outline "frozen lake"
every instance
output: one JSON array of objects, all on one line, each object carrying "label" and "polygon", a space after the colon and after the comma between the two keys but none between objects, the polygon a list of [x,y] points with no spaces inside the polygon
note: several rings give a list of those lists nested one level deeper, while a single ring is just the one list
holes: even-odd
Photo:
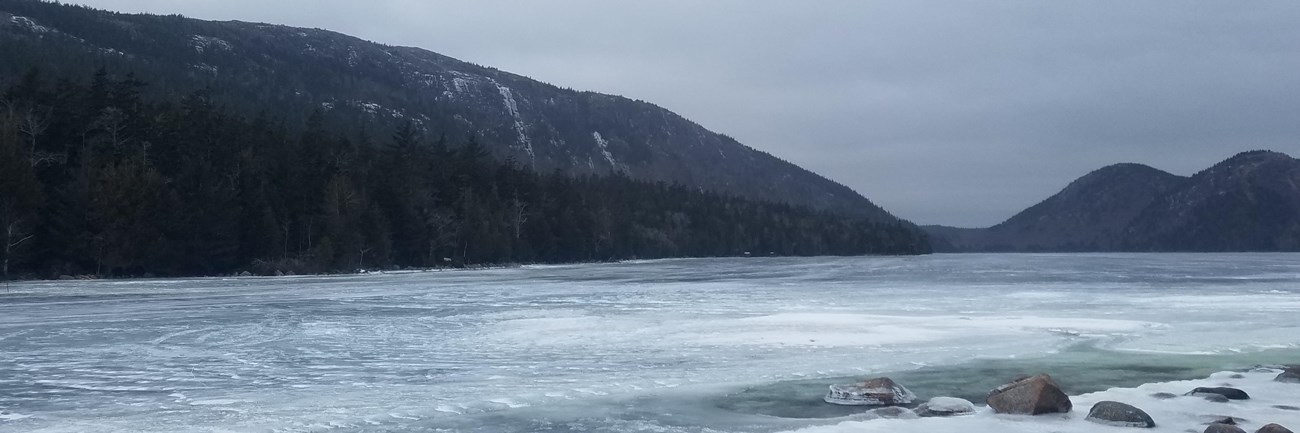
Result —
[{"label": "frozen lake", "polygon": [[[643,431],[647,432],[908,431],[1101,431],[1078,423],[1092,401],[1108,395],[1141,399],[1151,387],[1185,389],[1191,382],[1158,384],[1079,397],[1074,418],[1023,421],[985,414],[966,420],[863,420],[819,400],[827,384],[887,373],[923,397],[954,394],[982,404],[983,392],[1022,373],[1051,372],[1072,396],[1151,382],[1203,379],[1221,370],[1300,361],[1300,254],[1100,254],[1092,255],[942,255],[911,257],[707,259],[350,276],[23,283],[0,289],[0,432],[210,432]],[[1289,395],[1260,374],[1237,379],[1256,386],[1261,407],[1203,407],[1201,402],[1149,403],[1167,432],[1198,428],[1171,414],[1237,410],[1297,429],[1300,411],[1270,410],[1267,405],[1300,405],[1300,384]]]}]

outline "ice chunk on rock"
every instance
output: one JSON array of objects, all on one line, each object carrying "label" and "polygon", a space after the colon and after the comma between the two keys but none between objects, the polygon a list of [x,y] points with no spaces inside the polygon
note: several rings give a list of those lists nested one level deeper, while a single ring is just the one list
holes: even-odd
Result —
[{"label": "ice chunk on rock", "polygon": [[1300,383],[1300,366],[1287,366],[1282,373],[1275,377],[1275,381],[1287,383]]},{"label": "ice chunk on rock", "polygon": [[1086,418],[1087,421],[1111,426],[1124,427],[1155,428],[1155,421],[1144,411],[1131,405],[1114,401],[1100,401],[1093,406]]},{"label": "ice chunk on rock", "polygon": [[934,397],[927,402],[919,406],[915,411],[920,417],[945,417],[971,415],[975,413],[975,407],[973,403],[965,399],[950,397]]},{"label": "ice chunk on rock", "polygon": [[1053,413],[1066,413],[1072,411],[1072,404],[1069,398],[1047,374],[1040,374],[1035,376],[1023,378],[1001,386],[991,391],[986,400],[987,404],[997,413],[1035,415]]},{"label": "ice chunk on rock", "polygon": [[843,405],[864,406],[886,406],[910,404],[916,397],[911,391],[887,377],[881,377],[867,380],[858,384],[852,384],[830,385],[830,389],[824,399],[828,403]]}]

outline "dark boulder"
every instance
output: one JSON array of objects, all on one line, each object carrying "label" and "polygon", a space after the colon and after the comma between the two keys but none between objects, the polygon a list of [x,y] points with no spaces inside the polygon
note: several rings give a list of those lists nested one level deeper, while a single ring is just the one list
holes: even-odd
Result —
[{"label": "dark boulder", "polygon": [[1204,431],[1204,433],[1246,433],[1245,431],[1238,427],[1234,425],[1218,423],[1214,423],[1209,425]]},{"label": "dark boulder", "polygon": [[1138,408],[1124,403],[1112,401],[1102,401],[1094,404],[1085,420],[1092,422],[1110,426],[1125,427],[1153,428],[1156,424],[1149,414]]},{"label": "dark boulder", "polygon": [[1300,366],[1287,366],[1282,373],[1275,377],[1275,381],[1287,383],[1300,383]]},{"label": "dark boulder", "polygon": [[1280,425],[1274,423],[1270,423],[1262,427],[1255,432],[1258,433],[1294,433],[1287,428]]},{"label": "dark boulder", "polygon": [[918,407],[915,411],[920,417],[945,417],[971,415],[975,413],[975,408],[974,404],[967,400],[958,398],[948,397],[935,397]]},{"label": "dark boulder", "polygon": [[1217,424],[1237,425],[1248,422],[1246,419],[1231,416],[1217,415],[1207,415],[1199,417],[1204,425]]},{"label": "dark boulder", "polygon": [[1211,394],[1217,394],[1232,400],[1246,400],[1250,398],[1247,393],[1239,389],[1227,387],[1199,387],[1185,394],[1191,396],[1199,396],[1204,397]]},{"label": "dark boulder", "polygon": [[1161,400],[1173,399],[1178,397],[1176,394],[1164,392],[1155,393],[1150,395],[1153,399],[1154,398]]},{"label": "dark boulder", "polygon": [[1001,386],[990,392],[985,401],[996,413],[1034,415],[1053,413],[1067,413],[1073,408],[1070,399],[1046,373],[1034,376],[1020,379]]},{"label": "dark boulder", "polygon": [[1201,394],[1200,396],[1209,401],[1219,403],[1226,403],[1231,401],[1230,399],[1222,395],[1218,394]]}]

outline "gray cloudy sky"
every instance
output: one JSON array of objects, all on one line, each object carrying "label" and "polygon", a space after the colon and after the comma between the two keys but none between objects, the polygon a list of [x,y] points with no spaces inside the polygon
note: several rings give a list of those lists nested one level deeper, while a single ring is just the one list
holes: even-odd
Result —
[{"label": "gray cloudy sky", "polygon": [[1139,162],[1186,176],[1240,151],[1267,148],[1300,156],[1300,2],[1288,1],[970,1],[560,0],[534,1],[294,0],[76,0],[95,7],[132,12],[178,13],[204,19],[260,21],[334,30],[387,44],[416,46],[567,87],[618,94],[659,104],[711,128],[848,185],[899,216],[922,224],[991,226],[1050,195],[1085,173],[1115,162]]}]

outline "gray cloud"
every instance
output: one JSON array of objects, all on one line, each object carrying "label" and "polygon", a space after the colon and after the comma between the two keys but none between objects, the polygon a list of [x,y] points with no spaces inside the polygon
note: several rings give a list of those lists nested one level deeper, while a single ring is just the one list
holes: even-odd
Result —
[{"label": "gray cloud", "polygon": [[1145,1],[1019,1],[985,2],[677,0],[648,2],[593,0],[507,1],[309,0],[81,0],[91,6],[116,10],[183,14],[198,18],[261,21],[330,29],[389,44],[416,46],[567,87],[613,93],[655,102],[711,128],[851,186],[894,213],[917,222],[970,226],[989,226],[1050,195],[1078,176],[1113,162],[1141,162],[1185,176],[1240,151],[1261,148],[1300,154],[1300,3],[1282,0],[1253,2]]}]

